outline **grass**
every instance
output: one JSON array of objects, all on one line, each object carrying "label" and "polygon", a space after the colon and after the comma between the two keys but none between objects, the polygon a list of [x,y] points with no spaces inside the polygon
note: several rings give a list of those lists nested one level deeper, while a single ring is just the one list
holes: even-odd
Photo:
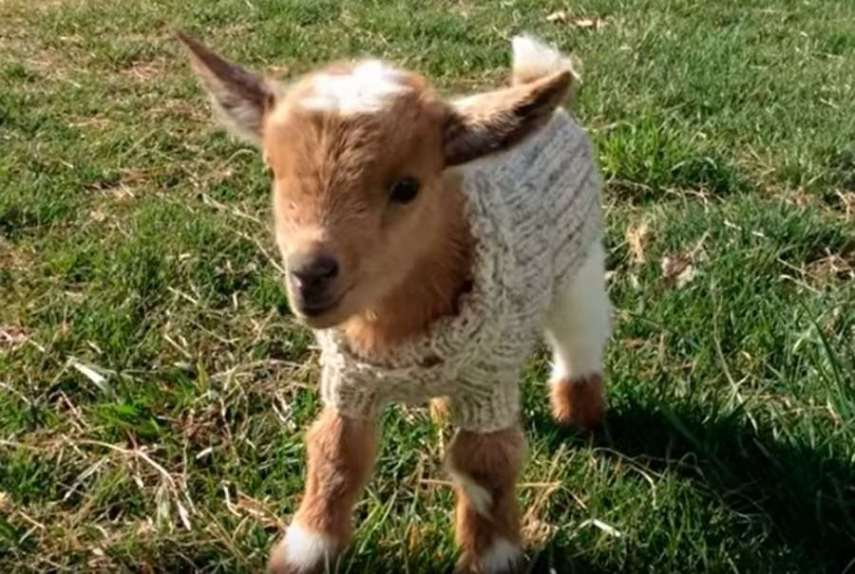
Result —
[{"label": "grass", "polygon": [[[528,29],[575,53],[585,64],[577,114],[596,140],[605,174],[611,295],[617,309],[608,365],[611,410],[606,428],[592,438],[566,434],[550,423],[545,403],[545,357],[535,357],[523,376],[530,457],[518,492],[525,506],[525,533],[536,572],[852,572],[855,556],[855,345],[855,4],[847,0],[584,0],[571,4],[550,1],[312,2],[260,0],[127,2],[6,0],[0,10],[0,571],[257,572],[302,489],[303,429],[317,411],[315,358],[310,336],[294,324],[282,289],[268,223],[268,183],[259,157],[217,131],[171,31],[186,28],[241,62],[287,77],[334,57],[368,53],[383,55],[425,72],[449,92],[498,83],[508,70],[508,36]],[[452,496],[441,469],[441,429],[421,411],[394,409],[384,418],[384,443],[375,477],[358,509],[359,529],[339,572],[441,572],[453,565]]]}]

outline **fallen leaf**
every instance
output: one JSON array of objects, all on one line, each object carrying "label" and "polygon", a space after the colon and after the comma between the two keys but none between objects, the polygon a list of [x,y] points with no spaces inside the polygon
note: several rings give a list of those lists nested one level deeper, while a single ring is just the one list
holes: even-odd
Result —
[{"label": "fallen leaf", "polygon": [[847,217],[855,216],[855,192],[838,192],[838,196],[840,197],[841,206],[844,212]]},{"label": "fallen leaf", "polygon": [[4,512],[10,509],[10,498],[8,494],[0,490],[0,512]]},{"label": "fallen leaf", "polygon": [[571,14],[564,10],[559,10],[546,15],[546,20],[551,23],[562,24],[568,24],[578,28],[586,29],[591,28],[598,30],[605,26],[606,20],[595,17],[583,17],[571,18]]},{"label": "fallen leaf", "polygon": [[598,30],[604,27],[606,23],[606,21],[602,19],[594,17],[596,18],[578,18],[573,20],[572,24],[579,28],[593,28],[594,30]]},{"label": "fallen leaf", "polygon": [[671,256],[666,256],[662,259],[661,266],[663,277],[667,285],[682,288],[695,278],[697,274],[695,268],[692,264],[692,259],[689,254],[679,253]]},{"label": "fallen leaf", "polygon": [[646,345],[648,341],[646,339],[636,338],[623,339],[623,344],[626,348],[631,349],[635,349],[640,348]]},{"label": "fallen leaf", "polygon": [[548,15],[545,19],[549,22],[558,23],[565,23],[568,21],[569,17],[566,11],[562,10],[559,10]]},{"label": "fallen leaf", "polygon": [[691,263],[685,254],[676,254],[676,255],[662,257],[661,266],[663,277],[667,280],[672,280],[688,266]]},{"label": "fallen leaf", "polygon": [[693,265],[689,264],[677,277],[676,281],[677,289],[682,288],[690,282],[696,277],[697,273],[696,269]]},{"label": "fallen leaf", "polygon": [[94,222],[99,223],[104,222],[107,218],[107,214],[104,213],[100,208],[96,208],[90,212],[90,217]]},{"label": "fallen leaf", "polygon": [[104,393],[108,395],[113,395],[113,390],[109,383],[108,378],[92,367],[82,363],[73,358],[69,361],[72,367],[88,379]]},{"label": "fallen leaf", "polygon": [[0,326],[0,349],[5,347],[14,348],[26,342],[27,338],[26,334],[21,328],[12,326]]},{"label": "fallen leaf", "polygon": [[524,539],[530,544],[534,546],[545,544],[553,535],[557,529],[557,526],[533,517],[525,520],[525,523],[522,528]]},{"label": "fallen leaf", "polygon": [[268,71],[273,77],[278,78],[283,78],[287,77],[290,73],[290,68],[286,65],[277,65],[268,67]]},{"label": "fallen leaf", "polygon": [[611,536],[618,538],[622,537],[624,535],[618,529],[613,526],[606,523],[598,519],[589,519],[584,521],[580,524],[580,528],[588,526],[593,526],[599,529],[605,533]]},{"label": "fallen leaf", "polygon": [[649,243],[650,235],[650,228],[646,221],[642,221],[639,225],[628,228],[626,232],[626,240],[629,246],[632,256],[633,264],[640,265],[646,262],[645,251],[646,247]]},{"label": "fallen leaf", "polygon": [[855,279],[855,256],[851,260],[836,254],[830,254],[807,265],[807,271],[815,278],[822,282],[833,280],[850,280]]}]

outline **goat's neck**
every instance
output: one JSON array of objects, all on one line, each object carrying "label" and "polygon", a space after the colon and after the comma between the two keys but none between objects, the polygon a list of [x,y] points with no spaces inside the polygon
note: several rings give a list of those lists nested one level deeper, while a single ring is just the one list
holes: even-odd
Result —
[{"label": "goat's neck", "polygon": [[351,348],[368,357],[381,357],[393,349],[395,345],[425,332],[431,323],[440,317],[457,314],[459,297],[471,286],[473,251],[473,241],[469,225],[466,219],[464,201],[459,178],[450,178],[443,193],[447,199],[443,206],[442,215],[437,218],[430,247],[415,264],[406,279],[370,310],[351,319],[344,326],[344,331]]}]

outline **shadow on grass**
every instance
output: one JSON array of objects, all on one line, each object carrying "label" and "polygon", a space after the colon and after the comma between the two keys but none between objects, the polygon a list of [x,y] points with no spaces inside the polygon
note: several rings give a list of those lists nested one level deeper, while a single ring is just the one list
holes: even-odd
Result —
[{"label": "shadow on grass", "polygon": [[[541,559],[536,560],[523,572],[530,574],[614,574],[613,570],[595,566],[582,559],[574,558],[571,563],[563,564],[557,567],[553,564],[547,564],[547,560]],[[347,568],[338,569],[338,574],[357,574],[365,572],[395,574],[403,572],[401,559],[391,559],[379,557],[374,557],[362,561],[356,560]],[[406,571],[415,574],[454,574],[454,561],[443,559],[428,563],[410,564]],[[554,548],[555,552],[560,554],[565,551],[560,548]]]},{"label": "shadow on grass", "polygon": [[[697,482],[706,491],[712,493],[731,509],[754,517],[767,525],[770,535],[765,544],[797,548],[815,571],[843,572],[850,568],[855,557],[855,465],[834,454],[828,445],[809,446],[806,439],[786,441],[761,428],[757,431],[744,425],[733,416],[710,420],[704,413],[673,409],[666,406],[651,407],[636,406],[609,414],[605,429],[590,439],[600,455],[607,457],[628,457],[658,473],[670,473]],[[579,436],[571,431],[556,431],[554,424],[546,415],[541,416],[531,421],[537,430],[552,436],[550,448],[556,449],[564,442],[573,441],[578,444]],[[564,572],[597,572],[597,570],[574,562]],[[557,555],[560,549],[551,548]]]}]

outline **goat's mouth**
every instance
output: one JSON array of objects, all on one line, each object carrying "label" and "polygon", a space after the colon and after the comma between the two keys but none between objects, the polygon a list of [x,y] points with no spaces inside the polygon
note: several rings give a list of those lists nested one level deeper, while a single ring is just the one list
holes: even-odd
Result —
[{"label": "goat's mouth", "polygon": [[352,286],[343,291],[337,296],[329,298],[325,298],[320,301],[300,301],[295,305],[295,309],[300,318],[310,327],[315,328],[325,328],[333,326],[343,321],[346,317],[339,317],[343,301],[348,294],[352,290]]},{"label": "goat's mouth", "polygon": [[307,318],[312,318],[321,316],[335,309],[339,304],[342,298],[342,296],[331,301],[315,302],[304,302],[297,306],[300,314]]}]

